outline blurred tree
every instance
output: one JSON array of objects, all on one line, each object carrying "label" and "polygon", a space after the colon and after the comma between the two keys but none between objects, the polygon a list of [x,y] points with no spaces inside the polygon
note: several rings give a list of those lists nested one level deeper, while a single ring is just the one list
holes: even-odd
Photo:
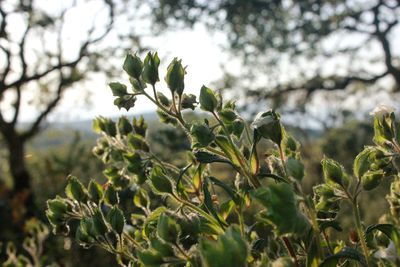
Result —
[{"label": "blurred tree", "polygon": [[[236,89],[246,89],[244,95],[254,99],[273,99],[275,104],[287,103],[287,94],[296,95],[302,104],[318,91],[334,91],[356,86],[371,85],[388,77],[393,81],[392,91],[400,92],[400,72],[398,44],[399,40],[398,34],[399,28],[400,0],[333,0],[329,1],[311,0],[219,0],[210,2],[197,0],[159,0],[152,4],[155,21],[162,27],[176,27],[191,26],[202,22],[212,29],[225,32],[231,53],[242,57],[248,72],[248,79],[243,78],[244,69],[240,69],[240,80],[234,75],[227,73],[224,86]],[[231,64],[225,64],[229,68]]]},{"label": "blurred tree", "polygon": [[[112,0],[96,1],[59,1],[45,2],[29,0],[0,1],[0,104],[0,132],[8,150],[8,162],[14,185],[12,194],[13,198],[11,202],[21,206],[15,208],[25,211],[27,215],[32,215],[34,202],[31,187],[31,176],[28,170],[25,158],[25,149],[26,143],[39,133],[47,116],[54,111],[60,102],[65,91],[90,78],[93,73],[98,72],[111,74],[113,69],[111,63],[104,64],[105,59],[109,61],[110,55],[115,57],[123,44],[130,47],[134,42],[137,47],[138,40],[132,33],[118,34],[115,30],[117,23],[117,16],[126,10],[125,5],[128,1],[117,2]],[[30,124],[22,127],[20,123],[21,109],[25,109],[30,102],[36,107],[36,111],[31,114],[33,118]],[[129,44],[116,41],[116,36],[125,40],[129,39]],[[114,33],[113,42],[107,40]],[[102,66],[107,65],[107,70]]]}]

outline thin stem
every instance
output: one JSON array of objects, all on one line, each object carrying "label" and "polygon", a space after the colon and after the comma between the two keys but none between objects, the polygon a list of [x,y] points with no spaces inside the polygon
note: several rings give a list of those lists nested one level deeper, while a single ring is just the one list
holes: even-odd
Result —
[{"label": "thin stem", "polygon": [[197,212],[207,219],[211,222],[218,226],[220,229],[220,233],[224,233],[224,230],[217,220],[215,219],[206,212],[197,206],[185,200],[181,199],[173,194],[174,199],[193,210]]},{"label": "thin stem", "polygon": [[293,259],[296,267],[299,267],[300,266],[295,252],[291,244],[290,240],[286,237],[282,237],[282,239],[290,255]]},{"label": "thin stem", "polygon": [[243,226],[245,226],[242,210],[243,209],[239,206],[237,206],[236,210],[236,214],[237,212],[240,228],[241,234],[244,238],[245,234],[245,227]]},{"label": "thin stem", "polygon": [[179,246],[178,242],[175,242],[174,245],[183,256],[184,256],[185,260],[190,261],[190,258],[180,245]]},{"label": "thin stem", "polygon": [[322,232],[325,240],[327,244],[330,254],[333,255],[334,253],[333,249],[332,248],[328,237],[325,230],[322,231]]},{"label": "thin stem", "polygon": [[[212,113],[215,118],[221,126],[227,138],[229,143],[233,150],[241,166],[242,172],[241,174],[246,177],[255,188],[257,188],[261,187],[261,183],[259,182],[258,178],[252,175],[249,171],[250,167],[248,162],[246,161],[242,155],[237,152],[238,150],[231,137],[225,125],[220,119],[218,115],[213,111]],[[228,158],[230,157],[227,154]]]},{"label": "thin stem", "polygon": [[123,235],[124,237],[138,248],[141,249],[143,249],[141,245],[133,238],[128,234],[127,233],[123,233]]},{"label": "thin stem", "polygon": [[152,84],[153,94],[154,94],[154,98],[157,104],[159,105],[159,102],[158,97],[156,91],[155,84]]},{"label": "thin stem", "polygon": [[367,263],[367,266],[370,267],[371,265],[368,248],[365,239],[364,232],[362,228],[361,219],[359,211],[359,209],[356,198],[352,201],[352,204],[355,222],[357,231],[361,246],[362,249]]}]

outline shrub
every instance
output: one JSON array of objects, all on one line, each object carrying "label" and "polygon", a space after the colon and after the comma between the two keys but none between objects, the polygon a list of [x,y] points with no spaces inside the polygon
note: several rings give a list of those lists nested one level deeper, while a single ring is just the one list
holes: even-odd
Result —
[{"label": "shrub", "polygon": [[[156,89],[159,78],[158,70],[160,63],[157,53],[148,53],[143,62],[136,54],[126,56],[123,68],[129,76],[131,89],[119,82],[109,84],[115,97],[114,105],[127,110],[133,107],[139,95],[155,103],[161,122],[183,129],[191,143],[184,166],[177,166],[159,159],[152,152],[146,140],[147,125],[142,118],[131,121],[122,116],[117,122],[101,117],[94,120],[94,129],[102,135],[93,151],[107,166],[104,172],[109,182],[100,184],[93,180],[86,187],[75,177],[69,177],[65,196],[48,201],[47,216],[56,234],[75,235],[76,241],[86,248],[96,245],[116,255],[119,263],[124,266],[332,266],[338,265],[387,266],[400,264],[398,254],[400,250],[399,220],[400,206],[400,182],[398,171],[400,128],[391,109],[382,106],[374,111],[374,146],[367,146],[354,160],[354,174],[347,173],[340,163],[328,158],[322,159],[324,182],[314,187],[313,194],[304,193],[302,183],[305,173],[300,153],[300,144],[284,129],[278,113],[272,110],[259,113],[252,123],[248,124],[236,111],[234,101],[224,101],[220,94],[205,86],[201,88],[198,102],[194,95],[184,93],[186,69],[180,60],[174,59],[168,67],[165,81],[172,94],[169,98]],[[363,225],[359,207],[359,196],[379,186],[382,181],[392,179],[391,189],[387,198],[391,210],[376,225]],[[343,201],[351,205],[354,218],[354,230],[342,229],[338,215]],[[209,168],[216,163],[229,165],[236,175],[227,180],[218,179]],[[187,122],[183,111],[199,107],[206,113],[203,120]],[[257,150],[257,144],[263,139],[268,140],[275,146],[262,155]],[[338,240],[334,232],[348,230],[349,240]]]}]

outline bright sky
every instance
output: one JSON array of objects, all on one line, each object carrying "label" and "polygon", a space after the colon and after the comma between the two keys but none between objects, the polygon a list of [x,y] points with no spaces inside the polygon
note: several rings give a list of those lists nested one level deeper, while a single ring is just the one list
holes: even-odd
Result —
[{"label": "bright sky", "polygon": [[[168,63],[174,57],[180,57],[183,61],[184,65],[188,65],[185,92],[197,94],[203,84],[208,85],[222,76],[221,64],[225,64],[227,69],[236,73],[240,72],[240,64],[237,60],[233,60],[219,47],[224,41],[224,36],[220,33],[211,34],[204,26],[198,25],[193,29],[183,30],[176,32],[168,32],[160,36],[153,34],[149,22],[144,20],[130,21],[119,19],[116,25],[118,29],[126,32],[145,33],[146,37],[142,38],[143,45],[152,47],[157,50],[162,61],[160,68],[160,76],[161,82],[158,86],[164,93],[168,93],[163,80]],[[125,110],[119,110],[113,104],[113,97],[107,84],[112,81],[122,81],[128,84],[127,77],[122,70],[123,57],[111,59],[120,63],[121,69],[121,76],[114,80],[108,80],[101,75],[95,76],[89,81],[79,85],[65,93],[62,102],[49,117],[49,121],[67,121],[89,119],[99,115],[112,116],[126,114]],[[68,12],[67,21],[64,31],[63,51],[67,54],[75,51],[79,41],[85,37],[86,32],[99,8],[99,1],[89,1],[78,9],[74,9]],[[21,121],[30,121],[37,113],[37,107],[27,104],[38,96],[26,94],[21,111]],[[296,73],[297,66],[288,58],[277,71],[281,79],[287,79],[292,73]],[[138,100],[135,108],[128,114],[137,114],[155,109],[152,103],[143,98]],[[57,12],[61,6],[73,0],[58,1],[37,0],[38,4],[53,12]],[[327,110],[320,102],[325,96],[321,96],[313,106],[315,113],[319,115]],[[323,64],[330,69],[338,68],[334,60],[330,62],[303,62],[307,67],[312,68],[310,63]],[[18,34],[19,28],[23,29],[21,22],[16,18],[12,21],[13,29],[13,34]],[[33,61],[35,45],[30,45],[27,54],[31,53]],[[104,23],[101,13],[97,18],[97,23]],[[116,42],[112,34],[106,42]],[[350,106],[355,103],[347,99],[344,103]],[[382,102],[391,102],[387,97],[382,96]],[[86,96],[90,96],[90,106],[87,105]],[[352,36],[348,41],[353,42],[358,38]],[[273,73],[268,73],[270,80],[274,80]],[[335,40],[330,40],[332,47],[336,45]],[[54,43],[48,42],[47,47],[54,46]],[[257,107],[258,111],[267,107]],[[339,63],[345,60],[336,59]],[[5,3],[13,2],[9,0]]]},{"label": "bright sky", "polygon": [[[175,57],[181,58],[184,65],[188,65],[185,83],[185,92],[192,93],[197,95],[200,89],[203,84],[209,84],[221,77],[222,73],[220,66],[226,59],[213,37],[208,34],[205,28],[199,26],[192,30],[188,30],[171,33],[159,38],[153,38],[148,42],[157,49],[162,62],[159,69],[160,73],[160,82],[156,87],[168,96],[169,92],[164,83],[165,70],[171,60]],[[91,107],[89,111],[83,107],[77,107],[76,104],[66,100],[73,98],[78,99],[82,97],[80,90],[72,90],[67,93],[65,99],[58,109],[58,114],[52,115],[51,119],[61,116],[65,119],[92,118],[98,115],[109,116],[107,115],[126,114],[125,109],[120,110],[112,103],[114,98],[107,84],[110,81],[102,77],[98,77],[100,80],[92,81],[84,86],[91,92]],[[149,101],[142,97],[137,102],[137,104],[129,114],[136,114],[154,109],[154,105]],[[125,73],[121,71],[121,78],[117,81],[123,81],[128,85],[127,77]],[[69,114],[64,113],[65,110],[70,110]],[[121,58],[121,67],[123,61]]]}]

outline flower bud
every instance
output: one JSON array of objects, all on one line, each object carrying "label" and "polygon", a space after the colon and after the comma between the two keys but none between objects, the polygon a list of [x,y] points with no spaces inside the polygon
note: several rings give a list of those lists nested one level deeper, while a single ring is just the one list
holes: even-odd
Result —
[{"label": "flower bud", "polygon": [[361,182],[364,189],[365,190],[369,191],[376,188],[380,183],[384,176],[384,174],[383,170],[378,170],[376,171],[369,171],[364,174],[361,179]]},{"label": "flower bud", "polygon": [[206,110],[204,111],[214,112],[214,111],[218,105],[218,101],[216,97],[214,92],[209,88],[203,85],[200,92],[200,98],[199,96],[200,105],[201,109]]},{"label": "flower bud", "polygon": [[395,109],[394,107],[382,104],[381,104],[374,108],[374,110],[369,114],[380,120],[388,116],[395,111]]},{"label": "flower bud", "polygon": [[280,145],[283,137],[283,133],[284,133],[283,127],[280,122],[280,119],[278,114],[272,110],[271,111],[258,113],[252,124],[252,126],[257,133],[263,137],[267,139],[269,139],[275,143],[275,144]]},{"label": "flower bud", "polygon": [[165,80],[168,86],[172,93],[173,95],[175,92],[179,95],[182,95],[184,88],[184,77],[186,73],[185,69],[182,65],[181,61],[176,58],[174,58],[172,62],[169,65],[167,69],[167,73],[165,77]]},{"label": "flower bud", "polygon": [[143,81],[150,84],[155,85],[155,83],[159,81],[159,77],[158,68],[160,64],[160,60],[157,53],[158,52],[154,53],[149,52],[146,57],[144,61],[144,66],[142,74]]},{"label": "flower bud", "polygon": [[139,79],[143,69],[143,64],[141,60],[136,54],[132,55],[133,54],[128,54],[125,58],[123,65],[123,68],[128,75],[136,79]]},{"label": "flower bud", "polygon": [[323,170],[324,177],[326,181],[331,181],[335,183],[340,185],[344,185],[344,182],[345,176],[343,168],[340,164],[333,160],[332,159],[324,158],[321,162]]}]

